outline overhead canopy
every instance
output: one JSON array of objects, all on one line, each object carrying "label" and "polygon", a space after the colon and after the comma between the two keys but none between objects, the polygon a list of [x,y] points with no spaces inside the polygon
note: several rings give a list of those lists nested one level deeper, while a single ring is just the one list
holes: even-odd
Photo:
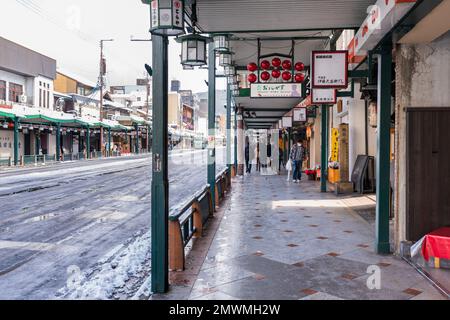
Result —
[{"label": "overhead canopy", "polygon": [[[198,25],[202,33],[227,33],[231,35],[231,51],[235,53],[233,58],[235,63],[238,67],[243,67],[252,62],[257,62],[258,52],[258,39],[261,39],[260,55],[278,53],[287,55],[291,53],[292,44],[294,40],[294,60],[303,62],[306,66],[310,66],[310,53],[314,50],[322,50],[327,48],[333,35],[339,35],[338,30],[351,29],[357,30],[367,17],[369,7],[375,4],[376,0],[207,0],[196,0]],[[234,102],[244,108],[244,118],[248,128],[269,128],[304,98],[261,98],[237,97]],[[190,14],[192,0],[187,0],[187,10]],[[246,115],[246,111],[251,111],[251,116]]]},{"label": "overhead canopy", "polygon": [[291,30],[295,31],[306,30],[343,29],[359,28],[362,22],[366,18],[368,6],[373,5],[375,0],[256,0],[197,0],[198,24],[202,31],[208,33],[214,32],[269,31],[283,31]]}]

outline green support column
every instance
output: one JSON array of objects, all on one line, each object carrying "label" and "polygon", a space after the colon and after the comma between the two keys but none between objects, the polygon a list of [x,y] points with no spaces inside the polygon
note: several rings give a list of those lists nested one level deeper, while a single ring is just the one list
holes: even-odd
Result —
[{"label": "green support column", "polygon": [[380,254],[386,254],[390,252],[389,235],[390,190],[390,133],[391,111],[391,96],[392,74],[392,47],[390,43],[388,44],[383,44],[378,59],[378,120],[377,133],[378,144],[376,164],[376,189],[377,193],[376,210],[376,251]]},{"label": "green support column", "polygon": [[231,92],[229,84],[227,87],[227,112],[226,117],[227,137],[227,164],[229,171],[228,176],[229,174],[229,179],[231,179],[231,169],[232,165],[231,156],[231,109]]},{"label": "green support column", "polygon": [[111,128],[108,128],[108,149],[106,155],[108,157],[112,156],[111,155],[110,153],[111,153]]},{"label": "green support column", "polygon": [[87,126],[86,143],[86,158],[89,159],[90,159],[90,128],[91,127]]},{"label": "green support column", "polygon": [[152,35],[153,53],[153,126],[153,133],[152,156],[153,160],[152,167],[151,222],[151,277],[152,293],[163,293],[167,292],[169,287],[168,276],[169,267],[168,264],[168,226],[169,206],[168,202],[169,194],[168,165],[168,38],[165,36]]},{"label": "green support column", "polygon": [[135,148],[135,152],[138,156],[139,152],[139,125],[137,124],[135,124],[136,135]]},{"label": "green support column", "polygon": [[19,163],[19,118],[15,117],[14,120],[14,164],[16,167]]},{"label": "green support column", "polygon": [[327,192],[328,166],[328,105],[322,105],[321,120],[321,131],[322,129],[321,136],[321,192]]},{"label": "green support column", "polygon": [[60,136],[61,131],[61,127],[60,123],[57,123],[56,134],[56,160],[59,161],[60,161],[61,155],[61,144],[60,146],[61,138],[60,140],[61,134]]},{"label": "green support column", "polygon": [[237,175],[238,163],[238,147],[237,128],[238,126],[237,121],[237,107],[235,107],[234,118],[234,164],[236,172]]},{"label": "green support column", "polygon": [[210,189],[212,197],[213,208],[215,208],[215,189],[216,169],[216,165],[215,132],[215,117],[216,91],[215,93],[216,85],[216,72],[215,67],[216,57],[214,47],[214,41],[209,44],[209,50],[208,69],[209,73],[208,88],[208,127],[209,131],[208,144],[208,162],[207,177],[207,181],[210,186]]}]

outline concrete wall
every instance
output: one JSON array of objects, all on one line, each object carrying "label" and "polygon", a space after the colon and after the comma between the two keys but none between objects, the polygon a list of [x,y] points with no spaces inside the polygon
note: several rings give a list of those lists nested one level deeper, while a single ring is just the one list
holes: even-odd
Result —
[{"label": "concrete wall", "polygon": [[396,150],[395,171],[395,183],[396,187],[394,207],[396,218],[396,233],[395,244],[398,252],[400,242],[405,240],[406,233],[406,116],[405,107],[450,107],[450,31],[430,44],[404,45],[397,45],[395,57],[396,61],[396,100],[395,104],[396,114],[396,123],[395,146]]}]

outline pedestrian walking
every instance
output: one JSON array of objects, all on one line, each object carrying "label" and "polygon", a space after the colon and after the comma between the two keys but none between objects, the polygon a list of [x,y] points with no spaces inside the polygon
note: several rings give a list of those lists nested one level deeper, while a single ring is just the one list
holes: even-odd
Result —
[{"label": "pedestrian walking", "polygon": [[300,182],[301,178],[302,165],[304,158],[305,152],[300,139],[292,146],[290,153],[290,159],[292,163],[293,175],[293,182],[296,183]]},{"label": "pedestrian walking", "polygon": [[250,151],[250,144],[249,137],[246,137],[245,152],[246,171],[246,173],[251,173],[252,165],[252,159],[250,159],[251,152]]}]

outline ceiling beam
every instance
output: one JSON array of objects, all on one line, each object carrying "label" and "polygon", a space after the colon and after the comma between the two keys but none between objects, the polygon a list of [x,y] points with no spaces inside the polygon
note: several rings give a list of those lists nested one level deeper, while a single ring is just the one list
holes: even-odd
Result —
[{"label": "ceiling beam", "polygon": [[292,110],[294,108],[245,108],[244,106],[244,111],[255,112],[282,112],[284,113]]},{"label": "ceiling beam", "polygon": [[236,30],[216,31],[212,32],[210,31],[204,30],[205,33],[208,33],[213,35],[216,34],[229,34],[252,33],[276,33],[297,32],[301,32],[308,31],[306,32],[322,31],[345,30],[355,30],[355,31],[359,30],[360,26],[344,26],[338,28],[334,27],[322,28],[313,28],[291,29],[276,29],[254,30]]}]

